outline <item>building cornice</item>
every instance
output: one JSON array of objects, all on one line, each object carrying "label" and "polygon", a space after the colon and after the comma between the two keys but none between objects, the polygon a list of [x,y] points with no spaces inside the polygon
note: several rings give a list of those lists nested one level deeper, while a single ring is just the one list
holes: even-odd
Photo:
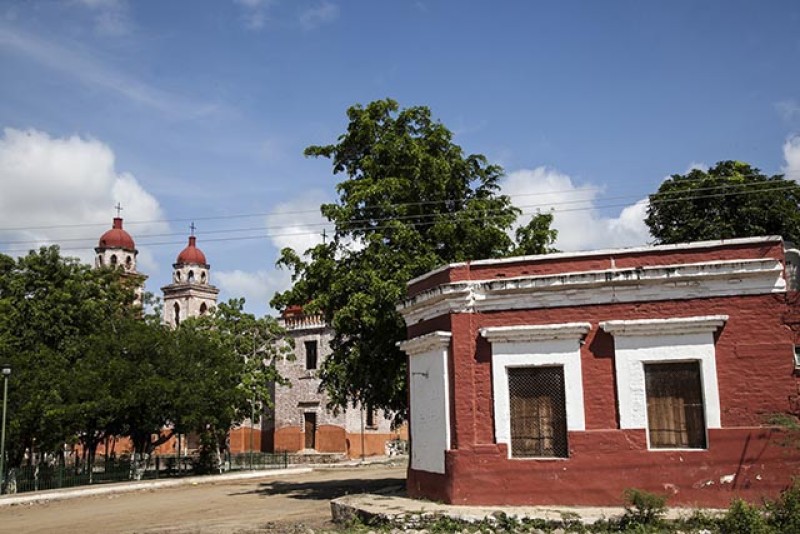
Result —
[{"label": "building cornice", "polygon": [[469,266],[496,266],[527,262],[591,258],[591,257],[606,256],[610,257],[643,253],[661,253],[714,248],[765,243],[783,243],[782,236],[758,236],[752,237],[717,240],[698,241],[694,242],[610,249],[604,249],[584,251],[562,252],[543,254],[479,260],[446,264],[410,280],[406,285],[409,286],[425,280],[446,270]]},{"label": "building cornice", "polygon": [[508,343],[538,341],[560,339],[571,339],[578,340],[587,334],[591,328],[591,324],[587,322],[566,323],[539,325],[528,325],[493,327],[480,328],[480,335],[492,343]]},{"label": "building cornice", "polygon": [[602,270],[459,282],[439,285],[405,300],[397,308],[408,325],[450,313],[464,313],[514,309],[535,309],[567,306],[718,297],[738,295],[751,295],[786,292],[786,282],[783,276],[783,264],[776,258],[764,258],[705,262],[620,269],[614,268]]},{"label": "building cornice", "polygon": [[659,319],[627,320],[613,320],[600,323],[600,328],[606,332],[615,336],[640,336],[663,335],[677,335],[701,333],[712,333],[724,325],[728,319],[728,315],[715,315],[711,316],[702,316],[675,318]]},{"label": "building cornice", "polygon": [[218,295],[220,291],[219,288],[209,284],[185,283],[179,284],[172,284],[162,287],[161,289],[165,297],[180,294],[184,294],[188,296],[197,296]]},{"label": "building cornice", "polygon": [[437,350],[446,350],[449,346],[452,335],[450,332],[442,331],[436,331],[407,340],[399,342],[397,346],[410,357]]}]

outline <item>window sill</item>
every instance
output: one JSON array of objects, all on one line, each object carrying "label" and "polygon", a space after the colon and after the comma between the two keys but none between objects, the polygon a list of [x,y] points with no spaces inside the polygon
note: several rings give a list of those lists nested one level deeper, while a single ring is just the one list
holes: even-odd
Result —
[{"label": "window sill", "polygon": [[568,457],[517,457],[511,456],[507,459],[518,461],[542,461],[549,462],[566,461],[571,459]]},{"label": "window sill", "polygon": [[710,449],[706,448],[659,448],[647,447],[648,452],[706,452]]}]

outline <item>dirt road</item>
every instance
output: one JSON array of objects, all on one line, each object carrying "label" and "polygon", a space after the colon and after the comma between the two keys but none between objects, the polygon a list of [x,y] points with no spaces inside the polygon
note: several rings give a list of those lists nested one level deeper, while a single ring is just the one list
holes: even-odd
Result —
[{"label": "dirt road", "polygon": [[290,532],[302,533],[308,529],[335,529],[330,520],[330,499],[347,494],[379,491],[403,486],[406,472],[405,466],[372,465],[363,467],[317,470],[308,474],[224,482],[141,491],[133,493],[91,497],[31,505],[22,505],[0,508],[0,532],[17,533],[202,533],[235,533],[244,534]]}]

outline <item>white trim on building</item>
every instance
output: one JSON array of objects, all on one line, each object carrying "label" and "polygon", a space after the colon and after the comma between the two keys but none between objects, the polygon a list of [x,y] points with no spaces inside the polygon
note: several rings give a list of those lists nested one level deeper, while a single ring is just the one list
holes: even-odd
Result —
[{"label": "white trim on building", "polygon": [[591,329],[591,323],[561,323],[546,325],[528,325],[484,328],[480,330],[481,335],[492,343],[493,396],[496,443],[505,443],[508,448],[508,457],[512,458],[511,435],[511,420],[508,369],[510,368],[556,366],[563,367],[565,391],[566,422],[568,431],[585,431],[585,417],[580,346],[580,341]]},{"label": "white trim on building", "polygon": [[411,465],[414,470],[445,474],[445,451],[449,450],[451,441],[448,360],[449,347],[452,333],[443,331],[437,331],[399,343],[398,346],[409,355]]},{"label": "white trim on building", "polygon": [[728,319],[728,315],[717,315],[680,318],[635,320],[620,320],[601,322],[599,327],[614,336],[617,394],[621,429],[648,429],[644,364],[649,363],[661,363],[687,361],[697,361],[700,365],[706,428],[721,428],[721,415],[715,353],[714,334]]},{"label": "white trim on building", "polygon": [[774,258],[758,259],[726,260],[620,269],[611,269],[460,282],[444,284],[423,292],[402,302],[397,307],[408,325],[450,313],[466,313],[499,310],[532,309],[603,304],[626,302],[675,300],[742,295],[754,295],[786,292],[783,263]]}]

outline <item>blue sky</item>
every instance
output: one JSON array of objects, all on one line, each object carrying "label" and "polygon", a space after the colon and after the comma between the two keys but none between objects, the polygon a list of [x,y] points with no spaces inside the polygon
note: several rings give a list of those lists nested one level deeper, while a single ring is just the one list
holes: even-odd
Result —
[{"label": "blue sky", "polygon": [[223,298],[246,295],[250,311],[264,313],[271,293],[288,285],[288,274],[274,270],[278,247],[311,245],[323,229],[315,208],[334,197],[335,178],[327,161],[304,159],[304,146],[332,142],[345,129],[347,106],[390,96],[404,106],[428,105],[467,151],[483,153],[508,171],[503,187],[526,212],[555,207],[560,249],[575,250],[646,243],[643,200],[667,175],[726,159],[746,160],[768,173],[800,174],[800,4],[796,2],[479,2],[298,0],[134,1],[119,0],[7,1],[0,4],[0,128],[0,251],[14,254],[42,243],[58,243],[69,253],[89,260],[97,238],[110,224],[115,202],[122,201],[126,225],[140,248],[140,269],[150,275],[147,288],[157,294],[169,280],[171,262],[184,245],[190,220],[197,224],[198,243],[212,264],[212,281],[221,287]]}]

